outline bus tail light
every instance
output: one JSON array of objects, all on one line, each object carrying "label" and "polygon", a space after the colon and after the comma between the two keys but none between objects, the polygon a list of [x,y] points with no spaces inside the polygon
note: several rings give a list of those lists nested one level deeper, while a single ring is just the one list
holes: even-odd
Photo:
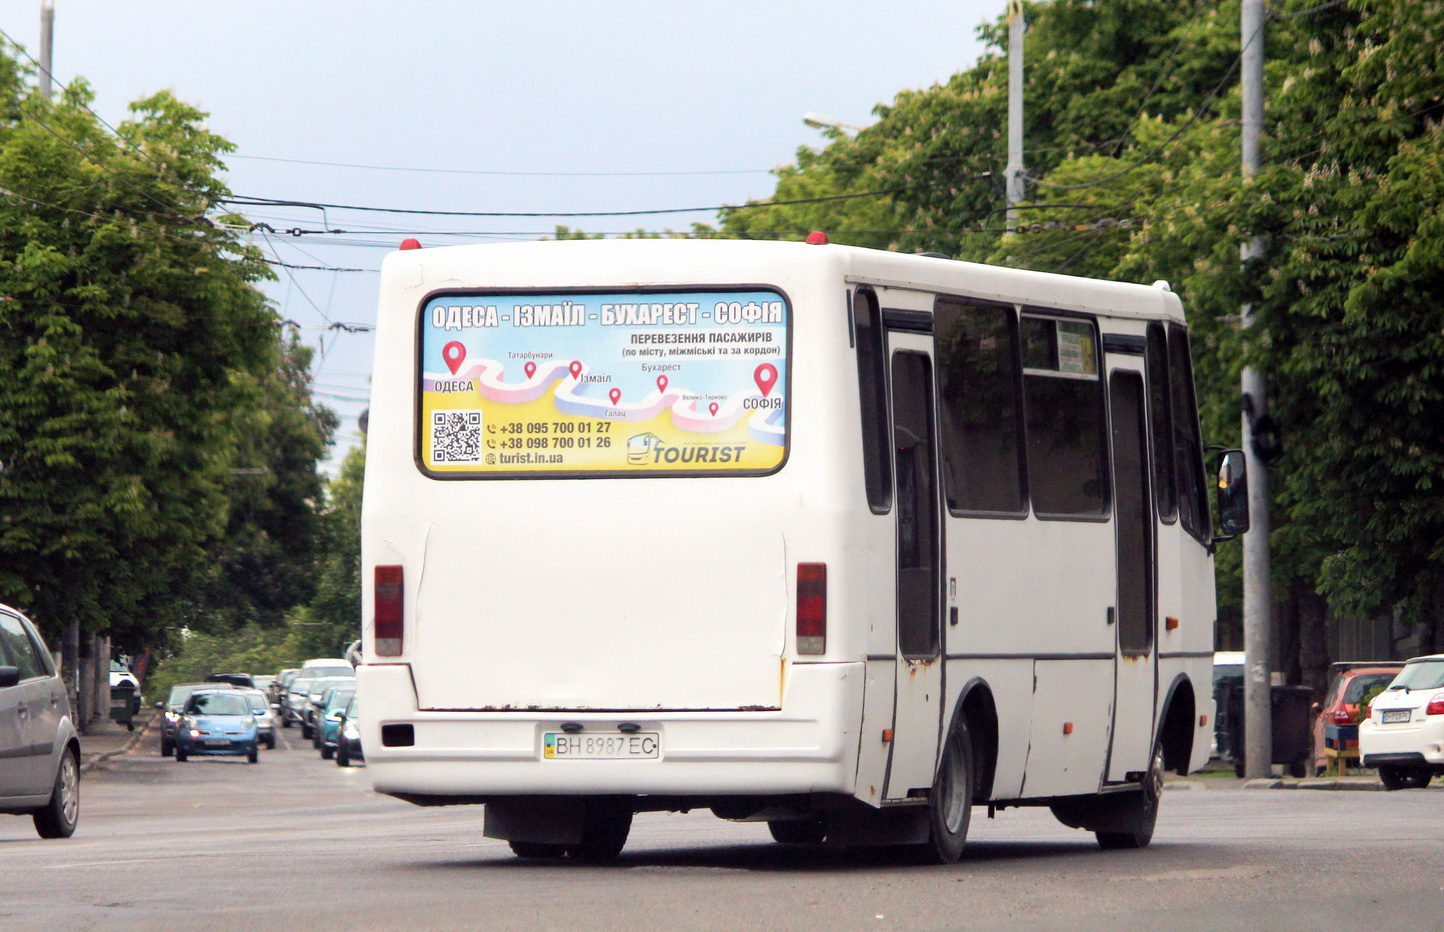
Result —
[{"label": "bus tail light", "polygon": [[403,569],[401,565],[376,565],[374,573],[374,627],[375,651],[378,656],[400,656],[402,649],[404,628]]},{"label": "bus tail light", "polygon": [[1434,695],[1426,707],[1425,711],[1427,715],[1444,715],[1444,691]]},{"label": "bus tail light", "polygon": [[797,570],[796,642],[798,654],[811,655],[824,654],[826,647],[827,607],[826,603],[827,587],[826,563],[798,563]]}]

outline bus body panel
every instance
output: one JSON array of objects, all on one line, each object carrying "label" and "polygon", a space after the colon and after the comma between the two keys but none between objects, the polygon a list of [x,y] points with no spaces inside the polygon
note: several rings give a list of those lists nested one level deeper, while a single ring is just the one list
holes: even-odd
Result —
[{"label": "bus body panel", "polygon": [[[603,793],[641,794],[708,794],[853,793],[862,705],[864,670],[861,663],[790,664],[782,712],[664,712],[637,716],[575,712],[565,717],[593,731],[616,733],[615,725],[624,720],[661,735],[663,754],[656,760],[544,760],[538,755],[539,732],[557,728],[561,718],[500,712],[429,712],[418,708],[410,667],[399,664],[364,664],[357,669],[358,685],[369,706],[385,711],[361,719],[367,766],[377,792],[441,796]],[[413,726],[415,738],[412,747],[386,747],[382,727],[398,720]]]},{"label": "bus body panel", "polygon": [[[849,312],[852,291],[871,285],[883,307],[928,312],[941,294],[1098,315],[1101,329],[1134,332],[1147,320],[1183,321],[1178,298],[1164,290],[855,249],[794,244],[594,241],[445,248],[392,254],[383,269],[363,520],[363,691],[368,765],[378,791],[405,795],[704,794],[842,793],[881,806],[898,723],[917,724],[917,708],[898,709],[898,678],[907,674],[897,643],[897,513],[870,510],[863,482],[857,361]],[[750,477],[442,479],[426,476],[416,454],[417,315],[428,295],[443,291],[683,288],[773,288],[790,303],[787,461],[772,475]],[[928,694],[924,717],[945,728],[965,686],[979,686],[991,695],[999,738],[990,797],[999,801],[1098,792],[1103,786],[1112,726],[1116,641],[1107,616],[1116,596],[1112,521],[956,517],[941,509],[940,695]],[[1160,690],[1180,675],[1205,685],[1213,625],[1212,553],[1173,526],[1158,525],[1158,617],[1181,617],[1179,630],[1158,634]],[[649,760],[545,760],[540,736],[564,723],[609,732],[626,723],[663,734],[663,754]],[[828,565],[826,650],[819,657],[799,657],[795,635],[796,564],[819,561]],[[404,567],[405,633],[400,656],[377,656],[370,572],[380,564]],[[1197,685],[1193,766],[1206,760],[1212,717],[1210,690]],[[890,797],[927,785],[936,761],[920,756]],[[415,744],[388,748],[382,728],[411,724]]]}]

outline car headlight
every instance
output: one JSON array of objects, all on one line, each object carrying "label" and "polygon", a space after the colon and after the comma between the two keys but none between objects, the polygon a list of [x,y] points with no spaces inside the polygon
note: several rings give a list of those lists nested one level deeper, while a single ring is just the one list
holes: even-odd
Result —
[{"label": "car headlight", "polygon": [[194,728],[190,728],[188,734],[192,737],[200,737],[203,733],[199,730]]},{"label": "car headlight", "polygon": [[348,720],[343,727],[343,731],[347,738],[354,739],[359,738],[359,729],[355,723],[355,722]]}]

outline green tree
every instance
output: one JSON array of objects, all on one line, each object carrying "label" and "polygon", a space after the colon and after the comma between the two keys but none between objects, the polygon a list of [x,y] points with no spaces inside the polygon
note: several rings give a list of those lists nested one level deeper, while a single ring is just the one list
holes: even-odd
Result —
[{"label": "green tree", "polygon": [[[232,519],[288,536],[280,516],[232,515],[241,479],[232,470],[252,466],[252,446],[266,446],[277,509],[304,494],[303,467],[276,463],[294,454],[299,463],[318,449],[327,424],[298,392],[285,393],[305,359],[282,343],[279,322],[255,283],[271,275],[259,252],[238,238],[235,225],[206,219],[207,210],[228,192],[217,176],[230,143],[204,129],[205,114],[163,92],[132,105],[131,118],[109,132],[89,110],[89,88],[77,80],[51,104],[28,88],[28,76],[9,54],[0,54],[0,334],[0,599],[24,605],[51,634],[69,623],[112,634],[124,646],[139,647],[196,619],[196,589],[225,568],[226,534]],[[295,415],[311,425],[275,428]],[[280,447],[304,433],[307,439],[290,451]],[[294,542],[276,541],[288,553]]]}]

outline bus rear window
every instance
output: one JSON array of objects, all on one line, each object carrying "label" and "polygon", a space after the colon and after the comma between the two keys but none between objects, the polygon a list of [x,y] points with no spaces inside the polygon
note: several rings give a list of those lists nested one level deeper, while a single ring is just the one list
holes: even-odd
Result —
[{"label": "bus rear window", "polygon": [[434,295],[423,304],[419,321],[418,460],[424,472],[439,478],[763,475],[782,467],[787,451],[789,306],[778,292],[754,289],[742,291],[657,291],[562,293],[478,293]]}]

